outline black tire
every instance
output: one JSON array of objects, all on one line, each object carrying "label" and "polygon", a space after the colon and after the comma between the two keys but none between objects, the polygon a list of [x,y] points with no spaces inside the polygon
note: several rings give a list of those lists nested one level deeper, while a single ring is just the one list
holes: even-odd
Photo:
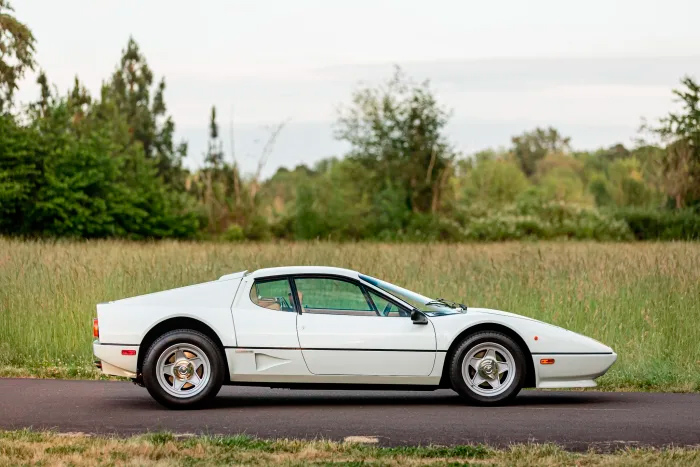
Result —
[{"label": "black tire", "polygon": [[[173,409],[187,409],[200,408],[209,404],[218,393],[223,383],[225,373],[225,360],[217,346],[210,337],[198,331],[187,329],[180,329],[167,332],[158,338],[149,348],[144,359],[143,370],[143,382],[151,396],[158,402],[164,406]],[[169,393],[160,383],[157,369],[158,361],[162,354],[174,345],[195,345],[202,350],[208,360],[210,368],[209,379],[201,390],[193,396],[177,397]]]},{"label": "black tire", "polygon": [[[469,402],[481,405],[496,405],[503,404],[515,398],[522,388],[526,380],[527,373],[526,354],[512,338],[502,333],[493,331],[482,331],[465,337],[452,354],[448,362],[448,373],[453,389]],[[463,362],[473,348],[480,345],[489,343],[504,347],[511,355],[514,361],[514,375],[509,379],[506,373],[502,377],[496,376],[500,380],[509,381],[509,385],[503,392],[493,395],[486,395],[477,393],[470,383],[463,377]],[[485,386],[491,386],[487,380]]]}]

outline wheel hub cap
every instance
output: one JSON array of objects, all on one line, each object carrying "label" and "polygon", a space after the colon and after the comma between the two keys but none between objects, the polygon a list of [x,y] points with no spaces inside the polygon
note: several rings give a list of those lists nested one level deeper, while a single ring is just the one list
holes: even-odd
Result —
[{"label": "wheel hub cap", "polygon": [[174,376],[180,380],[186,380],[190,379],[193,375],[195,370],[193,365],[190,361],[186,360],[181,360],[176,363],[174,367]]},{"label": "wheel hub cap", "polygon": [[479,364],[477,371],[483,378],[491,380],[497,378],[498,374],[498,365],[495,359],[489,358],[484,358]]}]

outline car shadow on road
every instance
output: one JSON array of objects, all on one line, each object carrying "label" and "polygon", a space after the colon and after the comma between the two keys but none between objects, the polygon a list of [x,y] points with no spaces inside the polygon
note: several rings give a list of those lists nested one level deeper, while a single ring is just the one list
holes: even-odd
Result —
[{"label": "car shadow on road", "polygon": [[[255,409],[278,408],[320,408],[318,409],[377,407],[391,408],[412,407],[449,407],[479,410],[490,409],[469,403],[453,392],[448,390],[406,392],[391,391],[379,392],[375,391],[311,390],[267,389],[228,386],[222,389],[221,393],[205,409]],[[569,406],[573,408],[587,406],[592,404],[602,406],[611,403],[621,403],[614,393],[561,391],[557,392],[525,390],[515,400],[500,407],[523,407],[540,408]],[[104,401],[111,409],[128,410],[149,410],[163,408],[146,394],[146,397],[113,399]]]},{"label": "car shadow on road", "polygon": [[[307,391],[295,394],[292,390],[275,390],[269,394],[263,395],[238,394],[232,393],[221,394],[211,403],[211,408],[255,408],[278,407],[318,407],[329,408],[333,407],[372,406],[396,407],[415,406],[446,406],[484,408],[467,402],[455,393],[437,392],[397,393],[387,392],[379,394],[373,392],[365,394],[358,392],[345,393],[341,391],[335,391],[331,393],[327,391]],[[516,406],[560,406],[565,405],[578,406],[590,404],[604,404],[612,400],[599,393],[565,393],[546,393],[525,391],[514,400],[506,405],[511,407]],[[278,391],[287,392],[282,394]]]}]

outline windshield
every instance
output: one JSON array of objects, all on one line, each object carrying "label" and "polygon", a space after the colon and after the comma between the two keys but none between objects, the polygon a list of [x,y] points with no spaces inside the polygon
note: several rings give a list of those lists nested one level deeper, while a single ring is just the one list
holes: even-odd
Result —
[{"label": "windshield", "polygon": [[390,283],[368,276],[360,274],[359,277],[363,280],[405,302],[417,309],[424,312],[429,316],[440,316],[461,313],[465,311],[458,305],[442,301],[438,301]]}]

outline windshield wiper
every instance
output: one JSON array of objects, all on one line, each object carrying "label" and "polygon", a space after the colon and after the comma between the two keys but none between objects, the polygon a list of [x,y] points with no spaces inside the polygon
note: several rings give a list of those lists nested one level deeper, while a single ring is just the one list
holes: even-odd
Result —
[{"label": "windshield wiper", "polygon": [[424,305],[440,305],[445,306],[449,308],[461,308],[462,310],[466,310],[468,305],[464,305],[460,303],[450,302],[449,302],[443,298],[436,298],[435,300],[431,300],[427,303]]}]

